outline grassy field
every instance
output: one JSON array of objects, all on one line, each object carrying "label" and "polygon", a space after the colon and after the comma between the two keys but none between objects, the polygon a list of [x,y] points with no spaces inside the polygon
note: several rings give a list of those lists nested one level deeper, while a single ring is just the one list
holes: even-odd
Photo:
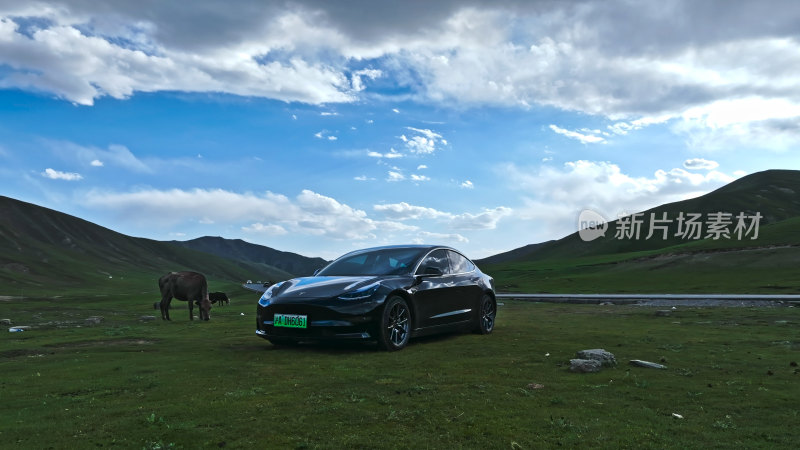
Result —
[{"label": "grassy field", "polygon": [[[139,319],[153,313],[154,293],[136,293],[129,296],[0,300],[2,318],[35,328],[18,334],[4,331],[0,348],[1,442],[11,448],[435,448],[530,448],[553,447],[659,448],[670,447],[749,448],[798,448],[800,436],[794,425],[800,418],[800,337],[800,308],[679,308],[669,317],[656,317],[653,309],[630,306],[563,305],[507,302],[499,308],[496,331],[490,335],[450,335],[414,341],[402,352],[384,353],[367,346],[307,346],[279,349],[254,335],[255,294],[227,286],[232,305],[213,309],[211,322],[189,322],[183,309],[174,310],[172,323]],[[621,364],[596,374],[570,374],[567,363],[577,350],[602,347],[614,353]],[[664,363],[669,369],[657,370],[628,366],[630,358]],[[85,317],[103,316],[101,324],[86,325]]]},{"label": "grassy field", "polygon": [[495,278],[498,291],[505,292],[548,293],[707,293],[730,294],[800,294],[800,280],[797,276],[797,267],[800,262],[800,247],[777,248],[666,254],[650,254],[646,252],[639,254],[606,255],[576,259],[498,264],[480,268]]}]

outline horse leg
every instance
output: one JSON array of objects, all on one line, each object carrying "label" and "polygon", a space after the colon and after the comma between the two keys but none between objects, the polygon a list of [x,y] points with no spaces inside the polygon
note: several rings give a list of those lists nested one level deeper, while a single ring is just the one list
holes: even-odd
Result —
[{"label": "horse leg", "polygon": [[189,316],[190,320],[193,320],[193,310],[194,302],[191,300],[190,300],[187,301],[189,310]]},{"label": "horse leg", "polygon": [[162,320],[171,320],[169,316],[169,311],[170,305],[172,298],[171,296],[167,297],[165,296],[159,304],[162,316]]}]

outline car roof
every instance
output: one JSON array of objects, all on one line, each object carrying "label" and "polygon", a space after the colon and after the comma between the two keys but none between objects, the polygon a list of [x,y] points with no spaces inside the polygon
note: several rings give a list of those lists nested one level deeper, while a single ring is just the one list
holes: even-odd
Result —
[{"label": "car roof", "polygon": [[343,256],[367,252],[383,250],[408,248],[425,249],[431,250],[433,249],[442,248],[452,250],[456,250],[448,246],[441,245],[419,244],[407,244],[405,245],[402,244],[398,245],[391,245],[374,247],[355,250],[342,255]]}]

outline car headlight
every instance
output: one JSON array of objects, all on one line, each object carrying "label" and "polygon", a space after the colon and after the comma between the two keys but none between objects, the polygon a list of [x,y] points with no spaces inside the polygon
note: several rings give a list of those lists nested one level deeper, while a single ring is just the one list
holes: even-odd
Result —
[{"label": "car headlight", "polygon": [[258,302],[259,306],[265,307],[269,305],[274,292],[285,282],[280,282],[270,286],[262,295]]},{"label": "car headlight", "polygon": [[374,283],[356,290],[343,294],[337,297],[342,300],[359,300],[368,298],[371,296],[379,289],[380,285],[379,283]]}]

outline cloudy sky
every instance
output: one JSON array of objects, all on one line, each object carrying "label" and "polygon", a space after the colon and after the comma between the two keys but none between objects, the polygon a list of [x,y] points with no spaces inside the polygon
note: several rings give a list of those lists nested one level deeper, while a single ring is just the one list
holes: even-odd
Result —
[{"label": "cloudy sky", "polygon": [[609,218],[705,193],[744,175],[771,168],[800,169],[800,3],[793,1],[403,1],[236,1],[161,1],[111,2],[95,0],[0,2],[0,194],[72,214],[126,234],[162,240],[185,240],[207,235],[235,238],[307,255],[332,258],[353,248],[411,242],[450,244],[477,258],[573,233],[581,209],[592,208]]}]

